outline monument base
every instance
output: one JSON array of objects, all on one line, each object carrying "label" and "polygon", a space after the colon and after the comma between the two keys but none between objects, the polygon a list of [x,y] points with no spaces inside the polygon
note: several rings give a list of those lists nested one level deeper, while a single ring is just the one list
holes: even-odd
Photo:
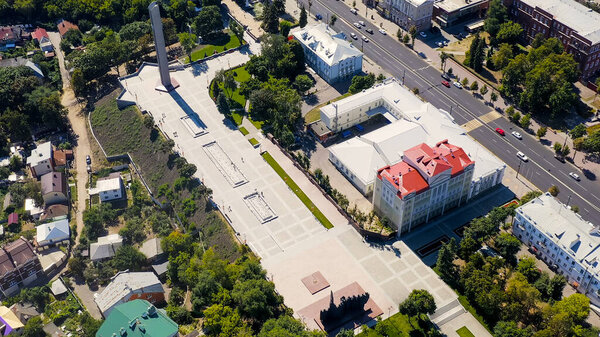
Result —
[{"label": "monument base", "polygon": [[160,80],[158,82],[156,88],[155,86],[155,90],[163,92],[168,92],[173,90],[179,87],[180,86],[178,82],[173,78],[171,78],[171,83],[170,85],[166,87],[163,85],[162,84]]}]

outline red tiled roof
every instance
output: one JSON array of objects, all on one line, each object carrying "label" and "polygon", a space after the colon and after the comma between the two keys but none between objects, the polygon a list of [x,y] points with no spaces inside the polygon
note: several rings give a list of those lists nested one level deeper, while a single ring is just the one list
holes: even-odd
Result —
[{"label": "red tiled roof", "polygon": [[4,26],[6,27],[0,27],[0,41],[15,41],[17,38],[17,36],[11,27],[10,27]]},{"label": "red tiled roof", "polygon": [[417,170],[406,162],[402,161],[394,165],[385,167],[379,170],[378,175],[378,179],[386,179],[397,188],[399,197],[402,198],[412,193],[421,193],[429,188],[427,181],[423,178]]},{"label": "red tiled roof", "polygon": [[18,223],[18,214],[13,212],[14,213],[9,214],[8,219],[8,220],[7,224],[9,225]]},{"label": "red tiled roof", "polygon": [[38,42],[44,37],[49,38],[49,37],[46,30],[43,28],[40,27],[36,28],[32,34],[31,34],[33,39],[37,40]]},{"label": "red tiled roof", "polygon": [[475,163],[472,161],[462,148],[455,145],[449,144],[447,140],[445,140],[436,144],[436,152],[442,157],[446,159],[444,160],[452,166],[452,170],[451,175],[455,176],[463,172],[465,168]]},{"label": "red tiled roof", "polygon": [[61,36],[62,37],[68,30],[72,29],[79,30],[78,26],[77,25],[65,20],[62,20],[62,21],[58,23],[57,27]]},{"label": "red tiled roof", "polygon": [[67,164],[67,161],[73,159],[73,151],[71,150],[55,150],[53,154],[53,158],[54,160],[55,166],[63,166]]},{"label": "red tiled roof", "polygon": [[413,165],[417,166],[423,173],[430,177],[433,177],[447,170],[452,168],[452,166],[440,157],[439,153],[436,152],[434,147],[433,149],[426,144],[423,143],[405,151],[404,152],[404,157],[410,159]]}]

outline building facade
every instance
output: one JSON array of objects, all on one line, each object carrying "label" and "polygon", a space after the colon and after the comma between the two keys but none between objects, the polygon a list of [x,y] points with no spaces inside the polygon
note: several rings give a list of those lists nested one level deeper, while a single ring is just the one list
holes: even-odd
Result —
[{"label": "building facade", "polygon": [[462,148],[453,145],[444,140],[431,147],[425,144],[421,144],[404,152],[404,160],[394,165],[381,168],[378,172],[373,195],[373,204],[375,209],[389,219],[396,227],[398,231],[398,236],[418,225],[427,222],[434,217],[443,214],[449,209],[456,207],[467,201],[475,164],[469,157]]},{"label": "building facade", "polygon": [[578,64],[582,79],[586,80],[598,73],[600,69],[600,14],[573,0],[504,0],[504,4],[508,7],[508,12],[512,19],[520,24],[524,30],[523,37],[526,42],[530,43],[537,34],[542,34],[547,38],[554,37],[561,41],[566,52],[572,55]]},{"label": "building facade", "polygon": [[39,259],[30,243],[22,237],[8,244],[0,250],[0,290],[4,296],[11,296],[17,293],[22,286],[27,286],[36,280],[43,272]]},{"label": "building facade", "polygon": [[485,18],[485,14],[489,6],[489,0],[473,0],[469,1],[461,0],[439,0],[434,3],[433,8],[433,20],[437,22],[442,27],[449,27],[472,19],[481,18],[481,19]]},{"label": "building facade", "polygon": [[362,72],[363,53],[346,40],[344,33],[338,33],[324,23],[320,23],[315,25],[306,27],[292,34],[296,40],[300,42],[304,50],[306,63],[320,76],[326,81],[331,84],[339,81],[349,79]]},{"label": "building facade", "polygon": [[53,151],[52,146],[50,142],[45,142],[47,143],[39,144],[35,149],[31,151],[31,155],[27,159],[27,164],[29,167],[34,178],[38,178],[47,173],[52,172],[54,167],[53,160]]},{"label": "building facade", "polygon": [[100,201],[103,202],[121,199],[123,197],[123,193],[122,189],[123,185],[122,178],[118,172],[115,172],[106,177],[98,179],[96,187],[99,197]]},{"label": "building facade", "polygon": [[385,12],[388,19],[397,24],[406,30],[409,30],[413,25],[420,31],[431,29],[431,19],[432,19],[434,0],[385,0]]},{"label": "building facade", "polygon": [[513,221],[513,233],[541,259],[553,269],[567,278],[568,282],[574,286],[582,293],[589,297],[592,304],[600,306],[600,233],[594,225],[584,220],[576,213],[548,193],[546,193],[518,208]]}]

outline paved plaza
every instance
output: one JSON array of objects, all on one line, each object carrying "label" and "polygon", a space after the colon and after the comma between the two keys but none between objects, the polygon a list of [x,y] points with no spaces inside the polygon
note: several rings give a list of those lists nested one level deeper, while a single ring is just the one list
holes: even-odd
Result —
[{"label": "paved plaza", "polygon": [[[366,242],[337,210],[288,158],[267,140],[257,135],[262,144],[260,148],[254,148],[229,120],[219,113],[208,92],[208,85],[217,70],[231,68],[245,63],[251,55],[247,49],[230,53],[204,63],[170,73],[181,86],[168,94],[154,90],[159,78],[158,67],[145,65],[138,74],[121,80],[126,91],[122,96],[124,100],[135,101],[140,108],[149,112],[165,134],[175,141],[175,150],[199,168],[195,175],[213,190],[213,199],[231,224],[240,239],[246,242],[258,256],[285,301],[296,313],[321,299],[331,291],[335,292],[355,282],[370,295],[375,304],[383,311],[384,318],[398,311],[398,305],[412,289],[427,289],[433,294],[439,307],[458,305],[456,294],[401,241],[385,245],[377,245]],[[272,156],[332,223],[335,228],[326,230],[259,154],[266,149]],[[328,286],[325,290],[313,292],[306,287],[302,280],[312,276]],[[471,331],[479,331],[483,327],[468,323]],[[313,324],[306,322],[312,329],[317,327]],[[479,332],[476,336],[490,336]]]}]

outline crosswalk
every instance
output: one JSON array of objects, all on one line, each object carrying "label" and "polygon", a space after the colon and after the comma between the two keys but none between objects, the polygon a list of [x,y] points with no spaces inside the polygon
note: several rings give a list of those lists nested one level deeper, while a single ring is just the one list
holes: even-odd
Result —
[{"label": "crosswalk", "polygon": [[491,111],[479,117],[479,119],[473,119],[462,125],[463,128],[468,132],[470,132],[482,126],[483,126],[484,123],[487,124],[501,117],[501,114],[494,110],[491,110]]}]

